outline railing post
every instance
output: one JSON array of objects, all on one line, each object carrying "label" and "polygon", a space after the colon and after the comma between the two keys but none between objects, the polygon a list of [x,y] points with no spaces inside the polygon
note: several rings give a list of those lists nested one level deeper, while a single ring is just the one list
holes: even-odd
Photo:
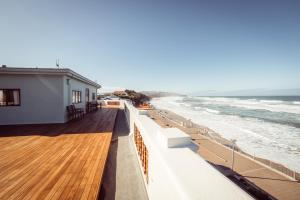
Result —
[{"label": "railing post", "polygon": [[231,166],[232,170],[233,172],[234,166],[234,156],[235,144],[236,140],[234,139],[231,140],[232,144],[232,168]]}]

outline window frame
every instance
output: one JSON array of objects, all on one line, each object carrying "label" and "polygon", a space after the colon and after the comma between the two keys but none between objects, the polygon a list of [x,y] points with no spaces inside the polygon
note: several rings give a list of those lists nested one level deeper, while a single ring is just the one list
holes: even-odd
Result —
[{"label": "window frame", "polygon": [[[72,103],[75,104],[82,103],[82,91],[76,90],[72,90]],[[75,93],[75,98],[74,96]]]},{"label": "window frame", "polygon": [[3,90],[3,95],[5,90],[8,91],[12,91],[10,90],[14,91],[18,91],[19,102],[18,104],[8,105],[7,99],[6,101],[6,105],[1,105],[0,103],[0,107],[9,107],[13,106],[11,107],[17,106],[21,106],[21,89],[17,88],[0,88],[0,90]]}]

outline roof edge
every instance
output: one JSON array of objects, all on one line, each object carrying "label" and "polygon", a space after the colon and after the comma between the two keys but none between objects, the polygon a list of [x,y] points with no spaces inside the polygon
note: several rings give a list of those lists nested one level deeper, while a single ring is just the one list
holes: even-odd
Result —
[{"label": "roof edge", "polygon": [[52,75],[64,75],[75,78],[76,79],[86,83],[90,85],[92,85],[98,88],[101,88],[101,85],[83,76],[68,68],[30,68],[12,67],[0,67],[0,74],[33,74]]}]

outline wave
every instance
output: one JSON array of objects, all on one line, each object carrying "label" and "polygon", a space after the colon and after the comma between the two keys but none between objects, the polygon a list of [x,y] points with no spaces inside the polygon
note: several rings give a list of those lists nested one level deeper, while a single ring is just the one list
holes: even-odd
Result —
[{"label": "wave", "polygon": [[219,114],[221,112],[216,110],[206,108],[205,110],[208,112],[216,114]]},{"label": "wave", "polygon": [[254,110],[266,110],[274,112],[284,112],[289,113],[300,114],[300,102],[298,101],[294,101],[291,105],[291,102],[278,100],[260,100],[251,98],[249,99],[230,98],[222,97],[196,97],[195,100],[200,100],[201,103],[207,105],[222,105],[227,106],[244,108]]},{"label": "wave", "polygon": [[196,110],[203,111],[207,111],[205,112],[216,114],[220,114],[220,111],[212,109],[201,107],[195,106],[197,107],[192,107]]},{"label": "wave", "polygon": [[277,104],[281,104],[284,102],[280,100],[259,100],[260,102],[265,103]]},{"label": "wave", "polygon": [[[228,139],[237,139],[237,144],[241,149],[250,154],[254,154],[267,159],[271,159],[287,166],[293,169],[300,170],[300,128],[283,124],[277,122],[267,121],[263,119],[257,118],[242,117],[237,115],[224,115],[222,111],[217,110],[200,106],[186,107],[182,105],[169,104],[168,101],[184,101],[184,99],[179,100],[170,98],[166,99],[162,98],[152,102],[153,105],[158,108],[170,110],[179,115],[192,120],[195,123],[206,126],[215,131],[225,138]],[[227,105],[230,104],[230,98],[218,98],[217,101],[228,101]],[[202,98],[201,103],[206,102],[209,100],[212,102],[217,100],[213,100],[209,97],[205,99]],[[262,103],[256,99],[246,100],[246,101]],[[236,98],[232,101],[245,101]],[[270,104],[266,102],[262,104]],[[196,100],[199,101],[198,97]]]},{"label": "wave", "polygon": [[182,105],[187,107],[191,107],[191,105],[187,103],[182,103]]}]

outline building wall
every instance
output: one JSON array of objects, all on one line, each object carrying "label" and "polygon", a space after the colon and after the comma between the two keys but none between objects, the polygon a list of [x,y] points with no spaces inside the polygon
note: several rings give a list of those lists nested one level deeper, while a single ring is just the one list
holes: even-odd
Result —
[{"label": "building wall", "polygon": [[63,94],[63,77],[54,75],[0,75],[0,88],[3,89],[20,89],[21,106],[14,106],[0,107],[0,125],[17,124],[28,124],[51,123],[60,123],[64,122]]},{"label": "building wall", "polygon": [[72,90],[81,91],[81,97],[82,101],[83,102],[74,104],[76,108],[81,108],[85,109],[86,105],[86,97],[85,99],[86,93],[86,88],[90,89],[89,90],[89,101],[92,101],[92,93],[95,93],[95,102],[97,99],[97,88],[95,87],[73,78],[68,76],[64,76],[63,79],[63,91],[64,95],[63,104],[65,112],[64,116],[64,120],[67,121],[68,117],[67,119],[66,105],[67,106],[72,104]]}]

